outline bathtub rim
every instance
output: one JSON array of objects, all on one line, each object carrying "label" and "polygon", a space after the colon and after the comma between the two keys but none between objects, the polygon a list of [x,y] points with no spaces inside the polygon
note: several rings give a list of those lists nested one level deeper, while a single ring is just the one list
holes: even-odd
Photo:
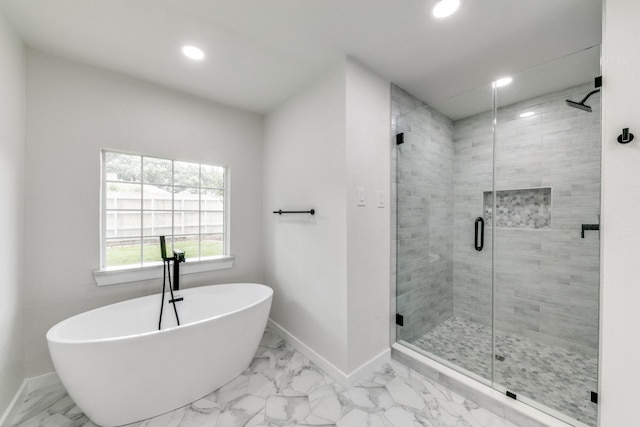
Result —
[{"label": "bathtub rim", "polygon": [[124,341],[146,337],[151,337],[158,334],[170,332],[205,323],[213,320],[220,319],[230,316],[258,305],[272,298],[273,294],[273,289],[267,285],[258,283],[241,282],[239,283],[230,283],[210,285],[198,286],[183,289],[173,292],[185,294],[190,291],[202,288],[217,287],[221,286],[230,287],[241,285],[250,285],[253,287],[263,288],[267,291],[266,295],[250,304],[241,307],[235,310],[225,312],[221,314],[185,324],[152,331],[135,334],[125,335],[114,337],[87,339],[76,339],[62,338],[56,333],[64,324],[84,315],[95,312],[105,310],[111,307],[128,303],[131,301],[160,295],[162,293],[156,293],[140,297],[132,298],[122,301],[106,305],[79,313],[64,319],[54,325],[47,331],[46,336],[47,343],[60,344],[94,344]]}]

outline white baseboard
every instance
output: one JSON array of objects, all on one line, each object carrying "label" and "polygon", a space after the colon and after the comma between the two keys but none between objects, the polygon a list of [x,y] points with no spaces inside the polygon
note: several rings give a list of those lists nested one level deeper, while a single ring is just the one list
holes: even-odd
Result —
[{"label": "white baseboard", "polygon": [[362,365],[349,374],[344,372],[305,344],[273,320],[269,318],[268,327],[278,335],[284,339],[298,351],[322,369],[327,374],[338,383],[347,388],[366,378],[374,370],[390,360],[391,348],[385,350]]},{"label": "white baseboard", "polygon": [[16,414],[19,409],[20,405],[25,399],[27,395],[28,391],[28,379],[25,379],[14,397],[6,410],[0,419],[0,427],[4,427],[9,426]]},{"label": "white baseboard", "polygon": [[390,361],[391,357],[391,349],[387,348],[377,355],[357,368],[347,376],[347,381],[349,385],[355,385],[360,381],[368,379],[372,372],[373,372],[379,368],[384,364]]},{"label": "white baseboard", "polygon": [[0,427],[8,427],[20,409],[22,402],[24,402],[28,394],[33,390],[55,384],[60,382],[58,375],[54,372],[35,377],[25,379],[5,412],[0,419]]},{"label": "white baseboard", "polygon": [[60,380],[56,372],[49,373],[27,379],[28,385],[28,391],[31,391],[40,388],[49,386],[55,384],[60,383]]}]

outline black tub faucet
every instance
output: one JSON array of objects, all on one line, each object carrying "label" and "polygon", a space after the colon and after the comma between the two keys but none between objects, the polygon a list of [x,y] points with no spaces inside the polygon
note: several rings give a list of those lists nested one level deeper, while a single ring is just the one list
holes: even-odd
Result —
[{"label": "black tub faucet", "polygon": [[166,257],[166,251],[165,236],[160,236],[160,242],[161,256],[164,262],[168,262],[173,261],[173,277],[172,290],[179,291],[179,265],[181,262],[185,262],[185,254],[183,250],[177,249],[173,249],[173,257]]},{"label": "black tub faucet", "polygon": [[[160,314],[158,324],[158,330],[160,330],[162,326],[162,321],[164,301],[166,285],[166,277],[169,273],[169,289],[171,296],[169,303],[173,305],[177,325],[180,326],[180,322],[178,312],[175,303],[183,300],[183,298],[178,296],[174,296],[173,290],[178,291],[179,289],[179,264],[186,261],[184,251],[177,249],[173,249],[173,257],[166,257],[166,251],[165,236],[159,236],[160,244],[161,257],[163,261],[163,281],[162,296],[160,308]],[[173,261],[173,282],[172,284],[169,270],[169,263]],[[166,263],[166,270],[165,267],[165,261]]]}]

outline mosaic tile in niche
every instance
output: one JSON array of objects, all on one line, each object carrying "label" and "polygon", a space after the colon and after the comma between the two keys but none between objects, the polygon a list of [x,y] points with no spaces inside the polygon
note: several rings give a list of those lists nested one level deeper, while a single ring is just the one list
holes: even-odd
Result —
[{"label": "mosaic tile in niche", "polygon": [[[551,187],[544,188],[539,188],[512,190],[505,190],[497,191],[496,208],[497,213],[496,220],[496,226],[506,228],[551,229]],[[493,203],[492,196],[492,192],[484,192],[484,216],[485,222],[490,223],[492,219]]]}]

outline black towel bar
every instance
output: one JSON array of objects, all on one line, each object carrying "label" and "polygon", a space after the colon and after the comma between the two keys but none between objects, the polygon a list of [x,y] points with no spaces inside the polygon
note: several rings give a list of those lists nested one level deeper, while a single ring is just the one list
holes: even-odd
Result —
[{"label": "black towel bar", "polygon": [[314,215],[315,213],[315,209],[312,209],[308,211],[282,211],[284,210],[273,211],[274,214],[280,214],[278,215],[287,214],[309,214]]}]

